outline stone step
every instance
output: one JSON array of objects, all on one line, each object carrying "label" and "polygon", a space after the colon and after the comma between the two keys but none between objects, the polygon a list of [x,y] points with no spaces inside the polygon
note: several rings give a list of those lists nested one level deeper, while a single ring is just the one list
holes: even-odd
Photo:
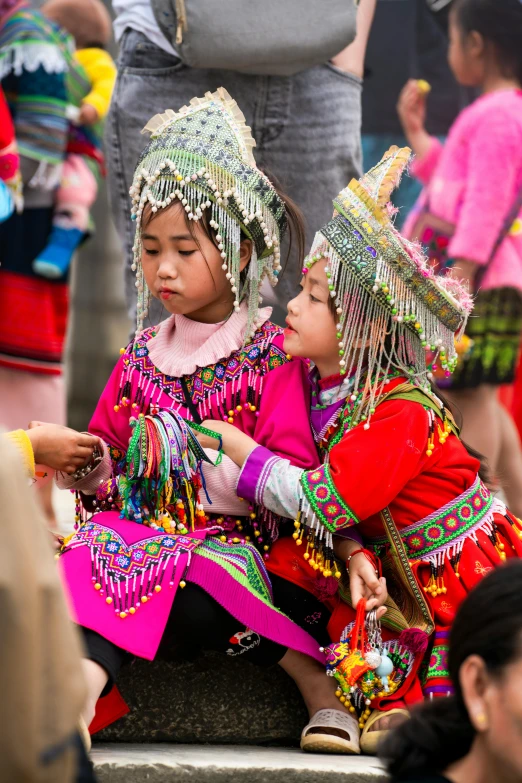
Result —
[{"label": "stone step", "polygon": [[209,652],[201,655],[194,661],[183,659],[151,662],[137,659],[121,670],[117,684],[131,709],[131,713],[96,735],[96,741],[125,743],[162,742],[222,745],[262,745],[297,746],[302,729],[309,719],[301,697],[293,681],[277,666],[268,669],[257,667],[241,659]]},{"label": "stone step", "polygon": [[93,747],[92,756],[100,783],[174,783],[192,780],[198,783],[288,783],[384,783],[387,779],[379,762],[372,758],[347,756],[306,754],[296,749],[289,749],[235,746],[208,746],[157,744],[106,744]]}]

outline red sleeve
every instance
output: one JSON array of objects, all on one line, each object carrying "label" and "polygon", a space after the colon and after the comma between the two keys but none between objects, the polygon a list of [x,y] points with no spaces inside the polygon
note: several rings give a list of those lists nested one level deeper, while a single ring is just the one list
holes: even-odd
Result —
[{"label": "red sleeve", "polygon": [[3,91],[0,87],[0,153],[13,142],[15,137],[14,128],[9,108]]},{"label": "red sleeve", "polygon": [[428,437],[428,416],[421,404],[400,400],[382,403],[372,417],[369,429],[360,424],[350,432],[330,451],[330,460],[315,470],[303,472],[302,485],[305,505],[328,531],[334,534],[361,521],[382,510],[396,497],[408,481],[420,471]]},{"label": "red sleeve", "polygon": [[363,520],[385,508],[399,493],[404,486],[419,472],[426,447],[428,436],[428,416],[421,404],[400,400],[380,404],[371,419],[370,429],[366,430],[360,425],[346,435],[330,452],[330,474],[338,493],[359,520]]}]

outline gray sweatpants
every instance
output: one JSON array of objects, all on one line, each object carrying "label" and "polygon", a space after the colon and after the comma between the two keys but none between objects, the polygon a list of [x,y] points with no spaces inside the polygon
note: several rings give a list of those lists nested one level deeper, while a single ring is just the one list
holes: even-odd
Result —
[{"label": "gray sweatpants", "polygon": [[[106,151],[109,174],[109,191],[117,228],[124,243],[125,257],[125,287],[129,316],[135,321],[136,293],[131,265],[134,225],[130,218],[130,199],[128,194],[138,156],[148,141],[148,135],[141,135],[140,131],[152,116],[169,108],[176,110],[195,97],[224,86],[240,106],[257,142],[254,152],[258,165],[269,174],[273,173],[287,194],[295,200],[305,214],[308,250],[315,231],[332,216],[332,200],[351,178],[361,174],[361,80],[328,64],[315,67],[291,77],[271,77],[240,74],[232,71],[192,69],[154,45],[142,33],[128,29],[122,37],[118,62],[118,76],[106,127]],[[295,253],[290,258],[277,286],[274,318],[281,323],[286,313],[286,304],[296,293],[300,271]],[[155,299],[150,308],[150,323],[156,323],[168,314]]]}]

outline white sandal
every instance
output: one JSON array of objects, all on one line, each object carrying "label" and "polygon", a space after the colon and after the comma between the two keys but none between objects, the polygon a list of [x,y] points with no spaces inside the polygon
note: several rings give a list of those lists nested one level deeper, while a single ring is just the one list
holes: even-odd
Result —
[{"label": "white sandal", "polygon": [[[319,753],[354,754],[360,754],[359,738],[360,732],[358,721],[355,717],[346,712],[332,709],[322,709],[315,713],[307,726],[303,729],[300,746],[303,751]],[[310,731],[315,728],[336,729],[345,732],[349,739],[345,739],[334,734],[316,733]]]}]

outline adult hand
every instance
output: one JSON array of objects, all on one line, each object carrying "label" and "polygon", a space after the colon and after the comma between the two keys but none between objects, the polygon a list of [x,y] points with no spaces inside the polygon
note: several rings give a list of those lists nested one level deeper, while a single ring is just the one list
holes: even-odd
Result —
[{"label": "adult hand", "polygon": [[93,452],[97,448],[101,451],[101,442],[98,437],[85,433],[81,433],[60,425],[32,421],[27,432],[33,448],[36,463],[45,465],[55,470],[61,471],[70,475],[90,462],[93,456]]},{"label": "adult hand", "polygon": [[372,565],[363,552],[356,552],[350,559],[348,569],[349,573],[351,598],[353,607],[356,608],[359,602],[363,597],[366,601],[366,612],[377,609],[377,619],[380,619],[386,612],[384,604],[388,597],[385,577],[378,578]]}]

